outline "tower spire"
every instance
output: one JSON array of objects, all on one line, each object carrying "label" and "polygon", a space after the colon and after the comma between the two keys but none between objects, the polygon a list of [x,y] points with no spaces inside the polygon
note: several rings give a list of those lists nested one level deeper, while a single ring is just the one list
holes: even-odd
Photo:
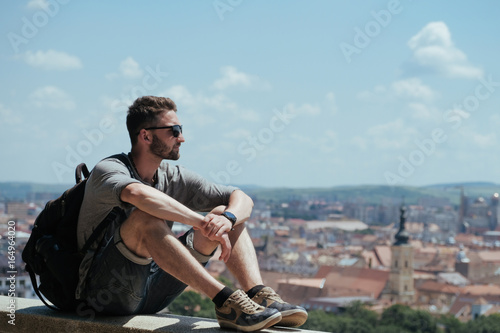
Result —
[{"label": "tower spire", "polygon": [[401,245],[408,244],[409,236],[409,234],[405,228],[406,216],[406,209],[404,201],[404,197],[403,196],[403,201],[400,208],[400,224],[399,229],[396,235],[395,236],[395,240],[394,245]]}]

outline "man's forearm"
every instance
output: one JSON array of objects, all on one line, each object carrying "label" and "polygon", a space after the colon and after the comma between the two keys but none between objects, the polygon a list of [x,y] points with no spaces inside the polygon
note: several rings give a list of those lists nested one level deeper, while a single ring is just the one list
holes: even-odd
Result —
[{"label": "man's forearm", "polygon": [[139,183],[128,184],[122,191],[121,196],[121,200],[128,203],[145,212],[160,219],[174,221],[195,227],[199,227],[204,217],[190,209],[164,193],[153,188]]},{"label": "man's forearm", "polygon": [[253,208],[253,202],[251,198],[241,190],[236,190],[230,195],[228,206],[225,208],[232,213],[238,218],[236,224],[244,223],[245,221],[249,219]]}]

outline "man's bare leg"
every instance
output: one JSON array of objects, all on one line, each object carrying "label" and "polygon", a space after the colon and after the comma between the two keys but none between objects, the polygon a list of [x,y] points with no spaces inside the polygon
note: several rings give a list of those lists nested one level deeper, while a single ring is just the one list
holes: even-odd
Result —
[{"label": "man's bare leg", "polygon": [[[250,298],[259,304],[276,309],[282,314],[282,319],[278,324],[290,327],[297,327],[303,325],[307,319],[308,315],[304,308],[290,304],[282,300],[280,296],[272,289],[263,285],[263,283],[258,264],[256,253],[252,241],[244,224],[240,224],[235,226],[233,231],[229,232],[229,238],[232,245],[231,255],[226,265],[235,278],[237,279],[243,289],[248,293]],[[224,207],[218,207],[211,212],[218,214],[222,213]]]},{"label": "man's bare leg", "polygon": [[229,233],[229,238],[233,247],[230,258],[226,264],[228,268],[233,275],[239,282],[243,290],[247,291],[257,285],[262,285],[263,283],[254,246],[250,236],[244,224],[240,224],[235,226],[234,230]]},{"label": "man's bare leg", "polygon": [[[243,291],[239,290],[233,292],[211,276],[189,251],[175,236],[165,222],[141,211],[135,210],[121,227],[120,234],[127,248],[139,256],[147,258],[152,257],[159,267],[186,284],[210,297],[215,304],[218,323],[222,327],[246,331],[253,331],[267,328],[280,322],[282,318],[281,313],[275,309],[262,307],[251,301]],[[196,239],[193,245],[198,252],[207,255],[211,254],[219,244],[204,238],[196,245]],[[198,229],[195,234],[202,234]]]},{"label": "man's bare leg", "polygon": [[[120,234],[126,247],[137,255],[146,258],[152,257],[159,267],[181,281],[195,289],[203,293],[212,299],[225,287],[209,274],[203,266],[193,257],[189,251],[176,237],[165,222],[141,211],[135,209],[130,216],[122,225],[120,230]],[[212,242],[212,250],[201,254],[209,254],[217,247],[218,243]]]},{"label": "man's bare leg", "polygon": [[[253,244],[244,223],[235,226],[233,231],[228,233],[232,248],[231,255],[226,265],[232,274],[240,284],[242,289],[247,291],[257,285],[262,285],[263,283],[261,276],[256,254]],[[203,236],[201,232],[196,231],[194,240],[195,248],[199,252],[204,254],[216,245],[217,247],[217,243],[210,243],[210,241]],[[219,215],[225,210],[226,206],[219,206],[210,212]]]}]

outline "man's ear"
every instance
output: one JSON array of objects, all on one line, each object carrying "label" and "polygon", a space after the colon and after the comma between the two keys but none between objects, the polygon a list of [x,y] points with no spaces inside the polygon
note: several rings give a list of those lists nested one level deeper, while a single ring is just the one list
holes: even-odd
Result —
[{"label": "man's ear", "polygon": [[139,140],[140,140],[144,141],[148,143],[151,142],[151,138],[149,132],[144,129],[142,129],[139,134]]}]

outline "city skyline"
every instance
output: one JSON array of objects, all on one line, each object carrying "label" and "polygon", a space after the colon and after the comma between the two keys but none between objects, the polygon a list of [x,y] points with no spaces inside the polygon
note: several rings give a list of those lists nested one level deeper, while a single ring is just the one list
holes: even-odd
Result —
[{"label": "city skyline", "polygon": [[497,183],[500,178],[497,129],[500,123],[497,111],[500,99],[500,68],[495,56],[499,47],[498,3],[491,1],[480,2],[426,3],[407,0],[363,3],[286,1],[273,2],[212,0],[189,4],[173,2],[144,5],[131,1],[99,3],[62,0],[28,0],[6,3],[1,14],[0,64],[3,89],[0,93],[1,182],[18,181],[45,183],[72,183],[77,162],[85,162],[91,167],[101,159],[118,152],[129,152],[130,145],[124,119],[126,110],[136,96],[149,94],[170,97],[176,102],[186,141],[181,147],[181,158],[172,164],[181,164],[216,182],[274,187],[325,187],[368,184],[422,186],[433,184],[483,181]]}]

